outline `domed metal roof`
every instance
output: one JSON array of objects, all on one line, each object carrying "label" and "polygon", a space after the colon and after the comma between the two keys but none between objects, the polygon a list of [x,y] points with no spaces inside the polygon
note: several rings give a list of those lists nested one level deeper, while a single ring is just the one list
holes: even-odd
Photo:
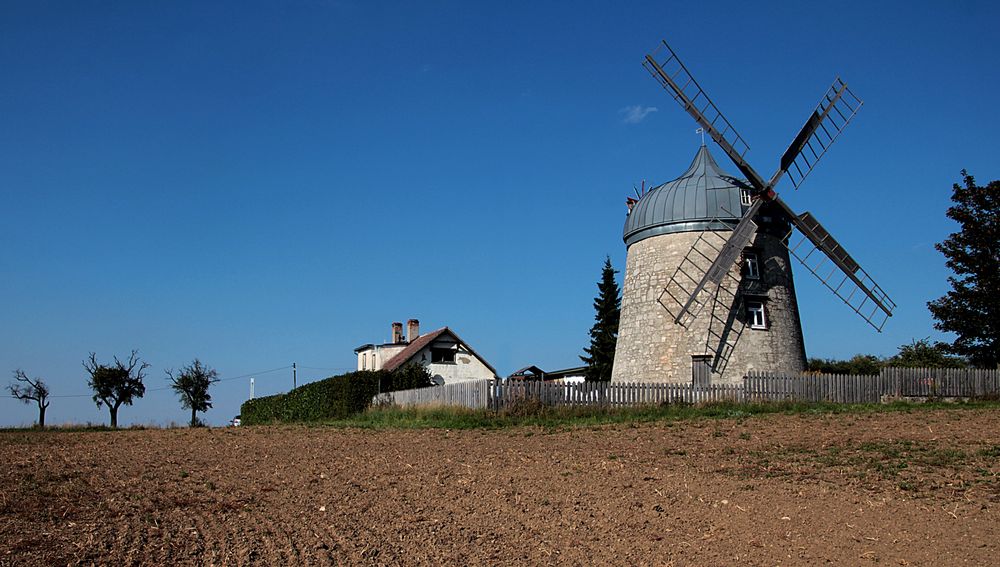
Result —
[{"label": "domed metal roof", "polygon": [[646,238],[663,234],[707,230],[731,230],[739,220],[745,209],[741,202],[741,191],[750,188],[745,182],[730,175],[720,168],[705,146],[701,146],[687,171],[676,179],[655,187],[640,198],[634,205],[625,222],[624,239],[627,247]]}]

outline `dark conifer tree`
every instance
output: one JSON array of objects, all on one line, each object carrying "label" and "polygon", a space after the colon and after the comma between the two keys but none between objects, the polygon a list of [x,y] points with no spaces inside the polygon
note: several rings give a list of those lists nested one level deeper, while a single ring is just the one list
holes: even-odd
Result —
[{"label": "dark conifer tree", "polygon": [[983,186],[977,186],[973,176],[962,170],[963,184],[954,184],[952,200],[955,204],[947,210],[947,216],[959,224],[960,230],[934,246],[947,258],[946,265],[956,274],[947,278],[953,289],[944,296],[928,303],[928,308],[936,321],[934,325],[937,330],[956,333],[957,337],[953,343],[945,345],[950,352],[965,357],[976,367],[992,368],[1000,364],[1000,272],[1000,179]]},{"label": "dark conifer tree", "polygon": [[608,256],[602,271],[601,280],[598,285],[599,295],[594,299],[595,317],[595,323],[589,332],[591,340],[590,347],[584,349],[588,356],[580,356],[581,360],[587,364],[586,381],[610,381],[615,352],[620,316],[620,292],[615,277],[616,272],[613,268]]}]

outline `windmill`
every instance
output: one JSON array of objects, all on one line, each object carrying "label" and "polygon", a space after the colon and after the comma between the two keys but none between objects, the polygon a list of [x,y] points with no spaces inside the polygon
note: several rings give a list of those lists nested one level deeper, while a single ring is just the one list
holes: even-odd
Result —
[{"label": "windmill", "polygon": [[[755,338],[749,349],[764,348],[771,354],[756,356],[744,348],[742,369],[799,370],[804,364],[804,350],[787,256],[793,256],[860,317],[880,332],[896,305],[811,213],[796,214],[777,194],[774,188],[786,175],[796,190],[864,104],[839,77],[835,80],[779,160],[777,171],[766,181],[745,159],[749,146],[704,91],[666,41],[644,59],[644,67],[717,144],[745,178],[745,182],[723,173],[703,146],[686,174],[649,192],[646,206],[641,199],[629,213],[624,237],[629,248],[619,341],[621,371],[617,354],[613,380],[640,381],[662,379],[654,373],[676,374],[677,364],[666,360],[691,354],[693,381],[704,382],[726,370],[745,328],[761,328],[769,293],[773,311],[785,315],[779,334]],[[761,262],[771,264],[772,282],[763,284],[756,274],[759,259],[747,255],[748,246],[756,246],[766,253]],[[649,287],[661,283],[657,301],[669,316],[664,325],[662,313],[649,313]],[[646,264],[654,262],[676,266],[665,281]],[[629,358],[653,357],[652,367]],[[682,213],[675,202],[696,202]],[[783,350],[774,346],[775,341],[791,344]],[[770,363],[792,368],[766,368]],[[746,298],[760,296],[760,301],[748,302]]]}]

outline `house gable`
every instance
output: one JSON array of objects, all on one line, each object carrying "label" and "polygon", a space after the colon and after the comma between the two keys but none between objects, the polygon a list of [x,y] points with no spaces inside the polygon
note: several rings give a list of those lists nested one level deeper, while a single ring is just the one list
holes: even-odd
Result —
[{"label": "house gable", "polygon": [[411,343],[402,351],[382,365],[383,369],[394,370],[408,363],[420,364],[426,368],[438,384],[471,379],[495,378],[496,370],[473,349],[448,327],[444,327],[421,336]]}]

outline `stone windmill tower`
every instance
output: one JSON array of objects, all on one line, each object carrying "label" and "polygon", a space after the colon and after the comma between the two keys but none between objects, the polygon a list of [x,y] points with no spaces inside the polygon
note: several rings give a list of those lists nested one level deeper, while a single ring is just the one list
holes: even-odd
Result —
[{"label": "stone windmill tower", "polygon": [[660,301],[677,270],[692,250],[709,256],[727,238],[749,205],[747,185],[720,169],[707,147],[701,146],[688,169],[678,178],[649,190],[633,206],[625,223],[624,238],[628,250],[617,347],[612,381],[682,382],[701,370],[700,380],[736,382],[750,369],[781,369],[798,372],[805,369],[805,353],[788,251],[779,241],[788,231],[788,223],[774,218],[769,226],[759,229],[751,245],[741,252],[741,261],[733,264],[710,304],[686,327],[677,324]]},{"label": "stone windmill tower", "polygon": [[704,92],[665,41],[660,61],[648,54],[644,66],[713,139],[737,167],[745,181],[723,171],[703,144],[686,173],[651,190],[631,205],[623,236],[628,249],[619,328],[612,382],[737,382],[749,370],[803,371],[805,354],[790,261],[791,255],[873,327],[880,331],[896,305],[810,213],[795,214],[773,189],[786,174],[796,189],[863,104],[838,77],[779,161],[779,168],[767,182],[743,158],[749,147]]}]

